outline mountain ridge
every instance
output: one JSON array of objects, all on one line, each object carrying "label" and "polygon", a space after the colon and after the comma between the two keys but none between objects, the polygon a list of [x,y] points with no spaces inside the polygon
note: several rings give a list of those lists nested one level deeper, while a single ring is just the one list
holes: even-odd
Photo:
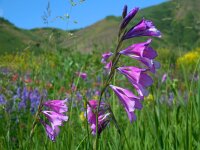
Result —
[{"label": "mountain ridge", "polygon": [[[17,52],[24,49],[29,49],[34,50],[39,52],[44,50],[59,49],[67,49],[72,48],[73,50],[87,52],[94,50],[94,47],[98,49],[99,48],[106,50],[113,47],[116,40],[118,30],[120,23],[121,17],[109,16],[104,19],[99,21],[92,25],[82,29],[69,32],[60,29],[54,28],[39,28],[28,30],[21,29],[16,27],[11,23],[4,19],[0,18],[0,51],[3,55],[3,53]],[[195,2],[189,3],[189,0],[182,0],[180,4],[180,0],[176,0],[174,1],[170,1],[157,5],[141,9],[131,23],[133,25],[140,21],[141,18],[144,17],[149,20],[152,20],[156,26],[163,34],[162,40],[156,38],[153,46],[157,48],[168,48],[172,49],[177,47],[182,49],[189,50],[193,47],[196,47],[200,45],[200,34],[199,25],[200,25],[198,12],[196,8],[200,4],[196,0],[192,0]],[[182,15],[180,15],[183,9],[188,10]],[[137,37],[134,42],[138,41]],[[141,38],[144,40],[147,38]],[[133,42],[131,39],[129,42]],[[194,4],[198,3],[197,5]]]}]

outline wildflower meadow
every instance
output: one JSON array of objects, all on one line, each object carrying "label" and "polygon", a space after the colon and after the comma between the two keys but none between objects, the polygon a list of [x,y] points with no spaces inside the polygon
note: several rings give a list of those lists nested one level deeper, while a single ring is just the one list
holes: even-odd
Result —
[{"label": "wildflower meadow", "polygon": [[[126,5],[120,10],[121,14],[117,28],[112,28],[116,31],[115,38],[115,42],[110,42],[109,48],[99,43],[100,46],[92,45],[89,47],[93,50],[89,52],[81,52],[69,47],[64,49],[57,48],[52,46],[51,39],[57,37],[50,33],[49,40],[43,41],[47,43],[40,52],[27,48],[11,53],[0,54],[0,150],[30,149],[31,150],[61,150],[65,149],[70,150],[155,150],[160,149],[173,150],[196,150],[200,149],[200,82],[199,77],[200,67],[200,46],[184,48],[188,50],[180,51],[181,47],[174,48],[157,46],[166,38],[165,29],[157,25],[158,21],[155,21],[148,17],[139,14],[144,12],[139,7]],[[74,40],[75,45],[79,43]]]}]

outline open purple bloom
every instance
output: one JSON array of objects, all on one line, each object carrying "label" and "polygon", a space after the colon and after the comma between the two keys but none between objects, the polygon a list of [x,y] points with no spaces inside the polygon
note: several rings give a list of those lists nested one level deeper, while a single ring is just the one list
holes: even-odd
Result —
[{"label": "open purple bloom", "polygon": [[106,64],[108,59],[110,59],[108,58],[114,54],[111,52],[107,52],[103,54],[102,53],[102,58],[101,62],[104,64]]},{"label": "open purple bloom", "polygon": [[156,56],[157,58],[157,53],[153,48],[149,46],[151,42],[151,39],[147,40],[146,42],[134,44],[119,52],[121,54],[128,56],[132,58],[140,61],[144,64],[149,68],[151,72],[155,73],[156,69],[160,68],[160,64],[157,61],[153,60]]},{"label": "open purple bloom", "polygon": [[150,44],[152,40],[150,39],[145,42],[134,44],[121,51],[120,50],[120,54],[122,54],[130,56],[147,57],[145,58],[154,59],[156,56],[157,58],[157,53],[151,46],[150,48]]},{"label": "open purple bloom", "polygon": [[67,108],[66,101],[68,100],[52,100],[44,102],[44,104],[43,105],[48,107],[53,111],[57,112],[58,113],[63,113],[68,111],[68,106]]},{"label": "open purple bloom", "polygon": [[83,72],[76,72],[76,75],[85,80],[87,78],[87,74]]},{"label": "open purple bloom", "polygon": [[50,140],[55,141],[55,140],[58,135],[60,131],[59,127],[57,126],[54,127],[54,129],[50,126],[41,120],[40,122],[42,123],[45,129],[47,135]]},{"label": "open purple bloom", "polygon": [[[132,19],[137,13],[139,9],[140,8],[135,8],[133,9],[126,15],[121,24],[121,27],[119,28],[124,29]],[[126,9],[127,9],[127,8],[126,7]]]},{"label": "open purple bloom", "polygon": [[127,78],[136,89],[138,92],[138,93],[141,97],[149,95],[148,94],[148,90],[147,92],[146,87],[150,86],[151,84],[152,86],[153,81],[151,77],[147,74],[146,73],[147,70],[146,69],[142,69],[135,67],[130,66],[126,67],[119,67],[117,70],[121,73],[127,77]]},{"label": "open purple bloom", "polygon": [[127,39],[140,36],[150,36],[161,37],[161,35],[160,31],[155,28],[155,26],[154,26],[152,21],[146,20],[143,18],[138,24],[134,26],[125,34],[123,38],[124,40]]},{"label": "open purple bloom", "polygon": [[68,116],[63,115],[63,114],[52,111],[42,111],[42,112],[51,123],[53,130],[54,130],[56,126],[62,126],[62,122],[67,121],[68,120]]},{"label": "open purple bloom", "polygon": [[[98,115],[98,134],[100,134],[106,127],[110,121],[110,114],[111,113],[107,112],[107,107],[105,103],[101,102]],[[92,134],[95,135],[96,133],[96,116],[95,111],[96,113],[98,105],[98,101],[94,100],[90,100],[88,105],[87,106],[87,111],[88,121],[91,126]]]},{"label": "open purple bloom", "polygon": [[135,109],[142,109],[141,99],[133,94],[132,92],[126,89],[123,89],[123,88],[112,85],[110,85],[110,86],[115,93],[118,97],[121,103],[124,107],[126,111],[130,121],[136,120],[136,115],[134,113]]}]

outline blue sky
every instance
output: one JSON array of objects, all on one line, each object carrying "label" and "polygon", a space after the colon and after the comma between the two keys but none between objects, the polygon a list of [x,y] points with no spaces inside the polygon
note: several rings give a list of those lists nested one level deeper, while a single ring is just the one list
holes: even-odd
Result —
[{"label": "blue sky", "polygon": [[[54,27],[64,29],[73,29],[82,28],[90,25],[106,17],[106,16],[113,15],[118,16],[120,15],[124,5],[127,4],[129,8],[129,10],[134,7],[138,7],[142,8],[161,3],[167,0],[86,0],[80,4],[80,0],[73,0],[79,3],[75,6],[71,6],[70,0],[5,0],[0,0],[0,16],[6,18],[18,27],[28,29],[39,27],[43,27],[47,26],[42,19],[48,3],[48,1],[50,2],[51,15],[49,19],[48,27]],[[58,16],[66,16],[69,15],[69,19],[54,19]]]}]

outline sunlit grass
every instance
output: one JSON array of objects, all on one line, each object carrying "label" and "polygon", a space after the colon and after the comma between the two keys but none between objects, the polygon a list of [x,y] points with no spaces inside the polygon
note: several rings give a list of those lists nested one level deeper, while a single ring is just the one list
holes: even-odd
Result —
[{"label": "sunlit grass", "polygon": [[[103,67],[100,63],[100,58],[96,55],[90,55],[59,51],[52,53],[47,53],[38,55],[28,52],[23,52],[22,54],[1,56],[0,59],[2,66],[10,69],[9,74],[1,73],[1,80],[0,78],[1,87],[5,87],[9,89],[1,89],[1,95],[7,90],[14,91],[11,86],[22,86],[37,87],[41,90],[45,88],[48,92],[48,99],[62,99],[66,98],[66,93],[73,95],[73,102],[68,103],[69,108],[68,115],[71,119],[61,127],[61,131],[55,143],[48,139],[42,126],[38,124],[31,143],[29,137],[31,127],[33,120],[33,115],[27,110],[23,112],[17,110],[11,113],[5,110],[5,107],[0,106],[0,115],[1,119],[0,124],[0,149],[77,149],[92,149],[95,138],[91,135],[87,136],[87,123],[83,113],[85,108],[86,91],[89,89],[95,89],[99,90],[100,86],[97,82],[97,76],[101,77],[101,82],[104,80]],[[117,96],[111,95],[107,100],[111,105],[121,129],[127,137],[128,144],[131,149],[200,149],[200,114],[200,104],[199,100],[200,96],[200,80],[191,79],[200,69],[198,64],[195,72],[188,72],[186,67],[183,64],[182,69],[176,70],[172,67],[170,71],[163,69],[159,70],[155,83],[149,90],[151,94],[143,101],[143,109],[140,111],[136,111],[137,120],[131,124],[128,119],[125,111],[118,101]],[[112,121],[109,126],[104,130],[100,137],[100,149],[128,149],[124,135],[119,135]],[[77,87],[77,90],[83,94],[83,100],[77,101],[76,93],[70,93],[70,87],[73,81]],[[75,72],[81,70],[88,73],[88,79],[84,81],[75,76]],[[122,76],[116,76],[114,81],[126,86],[124,78],[119,78]],[[161,84],[161,74],[166,72],[168,73],[167,80]],[[30,74],[31,82],[26,83],[22,79],[27,73]],[[17,81],[11,81],[13,74],[19,74]],[[12,97],[6,97],[6,101],[13,101]],[[97,98],[94,94],[91,98]],[[51,87],[47,86],[51,82]]]}]

